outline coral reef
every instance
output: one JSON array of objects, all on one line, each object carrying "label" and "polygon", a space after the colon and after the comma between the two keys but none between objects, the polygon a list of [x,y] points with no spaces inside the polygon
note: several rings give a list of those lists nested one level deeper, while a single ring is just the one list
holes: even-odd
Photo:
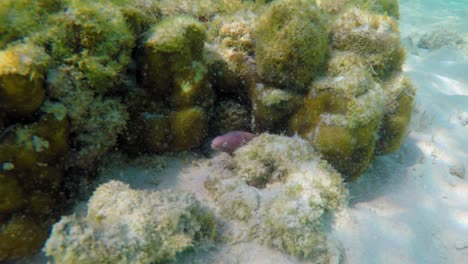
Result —
[{"label": "coral reef", "polygon": [[192,195],[180,193],[173,191],[152,191],[134,190],[124,183],[117,181],[111,181],[102,185],[95,191],[88,204],[86,213],[65,216],[53,227],[52,232],[44,247],[44,252],[57,263],[162,263],[176,258],[177,254],[195,247],[206,245],[216,238],[217,232],[214,216],[201,207]]},{"label": "coral reef", "polygon": [[[4,0],[0,6],[0,168],[1,184],[0,225],[13,227],[0,230],[0,236],[10,237],[11,244],[21,244],[7,231],[29,232],[26,228],[48,230],[50,218],[44,215],[56,216],[62,206],[56,202],[74,195],[83,177],[92,177],[101,159],[111,151],[120,148],[131,153],[186,151],[201,146],[206,138],[236,130],[259,133],[263,132],[297,134],[312,144],[317,152],[348,179],[359,177],[374,155],[395,151],[402,142],[411,114],[414,89],[400,71],[405,52],[401,44],[396,20],[399,15],[397,0],[258,0],[254,1],[232,0],[161,1],[139,0],[84,1],[72,0]],[[15,250],[5,246],[0,247],[0,260],[32,253],[42,237],[39,231],[37,237]],[[296,255],[315,255],[304,248],[288,248],[286,234],[274,245]],[[242,184],[252,183],[269,186],[270,180],[242,178]],[[290,196],[280,194],[277,202],[268,202],[272,212]],[[279,226],[272,222],[268,226],[281,233],[288,228]],[[279,173],[276,166],[265,163],[261,168]],[[252,213],[245,209],[237,217],[243,218]],[[300,232],[299,228],[288,233],[295,237]],[[245,203],[254,209],[254,200]],[[245,191],[247,196],[255,197],[251,191]],[[232,196],[243,197],[243,191]]]},{"label": "coral reef", "polygon": [[[399,75],[405,54],[405,51],[400,41],[396,22],[390,17],[366,11],[366,8],[358,9],[353,5],[345,9],[346,3],[343,2],[343,10],[338,11],[331,27],[331,37],[333,50],[331,58],[327,63],[325,76],[311,83],[307,94],[298,110],[289,119],[288,134],[298,134],[309,140],[323,156],[329,162],[348,179],[354,179],[363,172],[372,158],[377,144],[377,153],[387,153],[396,150],[401,143],[406,128],[409,123],[414,92],[412,88],[403,88],[409,86],[409,81],[391,84],[395,75]],[[399,105],[398,110],[390,105]],[[408,91],[402,94],[402,90]]]},{"label": "coral reef", "polygon": [[[0,7],[1,18],[0,57],[0,108],[1,112],[0,151],[1,176],[6,178],[1,188],[6,200],[0,214],[1,235],[5,244],[0,250],[0,260],[25,256],[33,253],[41,247],[48,233],[52,218],[56,217],[69,191],[62,183],[64,176],[73,177],[71,170],[93,171],[98,159],[113,147],[126,125],[127,116],[126,107],[120,103],[120,98],[115,94],[127,79],[122,77],[129,63],[136,36],[129,28],[124,17],[116,6],[109,3],[95,3],[91,1],[56,1],[52,0],[26,1],[5,1]],[[27,239],[20,234],[35,233]],[[16,190],[16,196],[12,196],[11,190]]]},{"label": "coral reef", "polygon": [[209,62],[211,75],[211,81],[220,95],[230,95],[234,97],[240,97],[245,96],[246,80],[251,79],[255,71],[255,43],[253,35],[254,34],[255,22],[258,16],[254,10],[248,9],[244,9],[232,14],[225,14],[217,16],[210,24],[208,31],[207,53],[206,57]]},{"label": "coral reef", "polygon": [[[327,263],[329,258],[326,232],[323,225],[326,218],[344,206],[347,196],[347,192],[343,184],[341,176],[326,162],[320,159],[318,154],[307,141],[297,137],[290,137],[268,134],[264,133],[256,137],[248,144],[236,150],[233,157],[227,161],[227,169],[232,173],[211,173],[205,184],[206,188],[214,198],[218,209],[221,216],[235,222],[244,228],[237,228],[233,235],[225,232],[226,240],[234,243],[239,239],[246,236],[263,244],[277,248],[295,256],[317,260],[317,262]],[[239,234],[237,229],[247,230],[245,235]]]},{"label": "coral reef", "polygon": [[[190,149],[199,146],[205,137],[207,132],[209,118],[206,114],[206,109],[212,106],[214,99],[213,91],[207,77],[207,69],[203,57],[203,47],[206,36],[206,30],[202,23],[189,16],[183,15],[179,15],[164,19],[148,30],[143,41],[142,46],[139,50],[138,61],[140,67],[141,85],[149,94],[158,96],[159,100],[154,100],[153,104],[159,103],[170,106],[157,109],[141,109],[134,112],[145,111],[145,115],[140,114],[137,118],[146,120],[139,121],[148,125],[146,131],[152,131],[144,136],[154,138],[157,143],[151,150],[161,151],[170,149],[178,151]],[[158,119],[163,121],[152,121],[152,126],[148,120],[148,116],[164,116]],[[168,132],[163,131],[155,126],[168,126]],[[168,142],[166,146],[162,145],[163,141]]]}]

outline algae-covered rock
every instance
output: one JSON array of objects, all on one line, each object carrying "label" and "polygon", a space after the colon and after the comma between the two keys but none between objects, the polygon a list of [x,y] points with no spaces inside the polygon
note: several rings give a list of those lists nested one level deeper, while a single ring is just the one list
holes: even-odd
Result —
[{"label": "algae-covered rock", "polygon": [[316,0],[316,4],[323,10],[329,13],[333,14],[337,14],[343,11],[353,0]]},{"label": "algae-covered rock", "polygon": [[251,131],[251,116],[250,109],[246,106],[242,104],[232,100],[225,100],[219,102],[214,109],[214,115],[211,119],[210,124],[210,130],[217,135],[221,135],[231,131]]},{"label": "algae-covered rock", "polygon": [[320,10],[312,1],[302,0],[283,0],[273,2],[263,14],[259,18],[257,22],[255,33],[257,72],[264,82],[271,83],[280,87],[296,90],[303,90],[310,84],[325,61],[330,51],[328,43],[328,38],[326,22]]},{"label": "algae-covered rock", "polygon": [[0,261],[11,259],[20,258],[26,256],[31,255],[41,248],[49,233],[49,228],[47,224],[31,216],[25,215],[15,215],[5,223],[0,223]]},{"label": "algae-covered rock", "polygon": [[206,66],[199,62],[194,61],[188,69],[174,75],[174,85],[171,97],[170,98],[170,103],[173,108],[182,108],[194,106],[198,106],[206,108],[212,106],[214,99],[214,94],[211,85],[208,81],[207,69]]},{"label": "algae-covered rock", "polygon": [[206,37],[206,30],[202,24],[193,18],[188,16],[175,16],[163,20],[152,27],[145,34],[145,38],[143,42],[139,57],[141,82],[142,86],[150,91],[154,94],[161,96],[170,95],[172,91],[173,79],[175,73],[184,72],[187,68],[191,68],[193,62],[200,61],[202,57],[203,44]]},{"label": "algae-covered rock", "polygon": [[[1,184],[2,193],[5,200],[4,206],[9,207],[16,203],[15,209],[24,209],[28,212],[31,208],[29,202],[25,204],[26,201],[30,201],[31,193],[40,190],[46,193],[55,193],[60,185],[62,176],[62,166],[65,156],[69,149],[68,139],[69,135],[69,125],[67,119],[58,119],[50,113],[45,113],[36,124],[25,126],[20,126],[10,131],[0,143],[0,161],[3,180]],[[40,214],[46,214],[50,211],[40,212],[34,209],[35,213]],[[53,207],[54,201],[50,200],[49,208]],[[15,195],[12,197],[10,191],[14,191]],[[19,205],[25,205],[25,207],[19,207]]]},{"label": "algae-covered rock", "polygon": [[399,18],[399,5],[398,0],[316,0],[317,5],[318,5],[324,10],[332,14],[337,14],[346,10],[346,9],[358,6],[360,9],[380,14],[385,15],[391,16],[397,19]]},{"label": "algae-covered rock", "polygon": [[59,62],[58,65],[66,64],[84,76],[79,80],[74,80],[71,76],[72,81],[79,81],[88,87],[98,92],[103,93],[115,89],[116,85],[121,81],[119,76],[125,69],[130,60],[131,51],[135,44],[135,36],[130,30],[123,15],[117,6],[109,2],[79,1],[66,1],[67,8],[50,17],[50,26],[44,29],[44,36],[40,36],[38,41],[48,45],[52,57]]},{"label": "algae-covered rock", "polygon": [[[348,54],[339,53],[334,55],[329,64],[328,71],[330,76],[314,82],[301,107],[289,120],[289,134],[297,133],[306,139],[340,172],[349,179],[356,177],[361,174],[371,160],[384,111],[385,94],[381,86],[373,80],[371,74],[367,71],[363,63],[356,63],[353,69],[349,62],[360,62],[359,58]],[[343,56],[348,56],[350,60],[343,60]]]},{"label": "algae-covered rock", "polygon": [[398,19],[400,15],[399,8],[399,1],[397,0],[360,0],[360,3],[362,7],[366,9],[373,12],[381,14],[390,16],[395,18]]},{"label": "algae-covered rock", "polygon": [[385,114],[379,133],[379,139],[376,148],[377,153],[381,154],[385,154],[396,151],[401,144],[407,131],[407,128],[411,119],[413,104],[415,93],[415,89],[412,85],[407,77],[402,74],[397,74],[390,79],[384,84],[384,88],[387,95]]},{"label": "algae-covered rock", "polygon": [[224,94],[229,94],[237,96],[242,96],[245,92],[245,80],[251,78],[255,73],[255,43],[254,36],[255,22],[258,16],[257,13],[250,10],[246,10],[237,12],[233,14],[219,15],[211,22],[208,33],[207,54],[212,76],[212,81],[218,92]]},{"label": "algae-covered rock", "polygon": [[440,28],[427,32],[422,35],[417,44],[417,47],[432,50],[439,49],[443,47],[448,47],[452,48],[454,47],[458,47],[466,42],[463,37],[453,32],[449,31],[445,28]]},{"label": "algae-covered rock", "polygon": [[[170,132],[163,129],[158,129],[158,134],[161,139],[155,140],[159,146],[165,138],[172,137],[171,146],[176,150],[186,150],[200,145],[206,133],[208,118],[204,112],[204,108],[210,107],[214,100],[214,94],[211,85],[208,81],[208,73],[203,58],[203,49],[206,36],[206,30],[202,23],[189,16],[175,16],[163,20],[148,30],[139,53],[141,84],[148,92],[165,101],[175,112],[170,118]],[[162,121],[161,126],[167,125],[167,121]],[[162,119],[152,120],[156,123]],[[162,147],[154,146],[158,149]]]},{"label": "algae-covered rock", "polygon": [[[327,244],[328,235],[324,225],[324,219],[340,209],[346,202],[347,192],[343,184],[341,176],[329,165],[318,156],[320,156],[307,141],[297,136],[293,137],[280,136],[265,133],[256,137],[246,145],[236,150],[226,169],[232,173],[211,173],[209,178],[205,183],[205,187],[213,197],[220,210],[221,215],[230,221],[234,221],[238,226],[233,234],[225,234],[227,242],[235,244],[238,240],[249,239],[281,250],[298,257],[309,259],[323,263],[328,263],[330,255]],[[241,234],[244,229],[247,234]]]},{"label": "algae-covered rock", "polygon": [[141,153],[146,151],[159,153],[170,149],[170,143],[172,139],[169,115],[163,112],[141,112],[130,121],[128,126],[132,129],[126,132],[125,138],[130,151],[136,153]]},{"label": "algae-covered rock", "polygon": [[55,216],[60,207],[57,202],[60,196],[59,191],[62,181],[64,158],[69,150],[69,123],[66,117],[66,112],[60,111],[60,107],[55,107],[50,102],[46,102],[42,108],[42,114],[37,122],[25,125],[17,125],[6,131],[4,135],[0,140],[0,194],[1,198],[0,215],[6,219],[0,228],[0,260],[23,257],[34,253],[40,248],[47,237],[50,225],[49,220]]},{"label": "algae-covered rock", "polygon": [[49,15],[61,8],[62,0],[23,0],[19,1],[15,0],[2,0],[0,7],[0,50],[9,43],[19,40],[28,35],[37,33],[41,28]]},{"label": "algae-covered rock", "polygon": [[[6,175],[0,172],[0,183],[1,181],[0,190],[0,214],[5,214],[21,208],[24,204],[24,200],[23,193],[22,189],[18,181],[15,177],[11,175]],[[12,162],[8,164],[4,162],[2,165],[3,169],[2,170],[6,169],[8,165],[12,166]]]},{"label": "algae-covered rock", "polygon": [[[18,126],[7,135],[0,144],[0,149],[5,150],[0,157],[0,162],[9,162],[13,164],[13,168],[7,172],[30,172],[49,165],[54,166],[61,163],[65,154],[68,150],[69,123],[66,118],[60,119],[49,113],[43,114],[38,122],[30,125]],[[34,175],[34,172],[29,175]]]},{"label": "algae-covered rock", "polygon": [[[160,0],[159,5],[163,14],[167,16],[172,16],[176,15],[185,14],[198,18],[200,20],[208,20],[217,14],[221,13],[232,12],[240,9],[244,6],[251,1],[237,0]],[[266,0],[259,0],[260,4]]]},{"label": "algae-covered rock", "polygon": [[[136,35],[138,36],[143,33],[151,26],[159,21],[161,17],[161,10],[158,1],[138,0],[111,0],[117,7],[125,18],[127,25],[132,31]],[[107,0],[98,0],[101,2],[110,2]]]},{"label": "algae-covered rock", "polygon": [[169,118],[170,111],[167,107],[163,100],[156,100],[150,96],[149,92],[142,88],[138,88],[132,90],[127,96],[125,101],[123,103],[128,106],[128,111],[129,115],[127,128],[123,133],[121,137],[124,148],[131,153],[138,154],[145,152],[154,152],[158,153],[169,150],[169,147],[171,139],[171,134]]},{"label": "algae-covered rock", "polygon": [[187,150],[200,145],[205,137],[207,132],[208,123],[208,119],[205,112],[202,108],[197,107],[193,107],[174,112],[170,117],[171,131],[173,138],[171,145],[175,150],[179,151],[183,150]]},{"label": "algae-covered rock", "polygon": [[293,113],[302,103],[302,99],[301,95],[288,90],[284,90],[273,87],[267,86],[261,83],[252,83],[249,88],[249,96],[251,101],[252,113],[254,119],[255,131],[265,131],[280,132],[285,130],[284,123],[287,122],[287,117]]},{"label": "algae-covered rock", "polygon": [[44,73],[50,60],[49,56],[45,52],[43,48],[35,45],[28,41],[25,43],[18,42],[9,46],[4,50],[0,51],[0,110],[5,111],[10,114],[19,115],[27,115],[32,113],[39,109],[45,98]]},{"label": "algae-covered rock", "polygon": [[112,181],[100,186],[94,193],[89,202],[85,213],[62,217],[61,221],[55,224],[51,234],[44,247],[44,253],[58,263],[161,263],[175,259],[177,254],[211,241],[218,235],[213,215],[201,207],[197,200],[190,194],[173,191],[152,191],[134,190],[124,183],[116,181]]},{"label": "algae-covered rock", "polygon": [[[75,116],[79,119],[72,119],[72,131],[77,134],[74,141],[80,144],[80,148],[73,150],[71,157],[68,161],[68,166],[77,166],[81,168],[92,168],[98,159],[108,152],[116,143],[119,135],[123,133],[128,119],[128,114],[126,106],[117,98],[108,97],[104,98],[99,96],[97,97],[91,97],[84,108],[81,116]],[[73,99],[73,96],[68,99]]]},{"label": "algae-covered rock", "polygon": [[382,15],[373,14],[356,8],[351,8],[344,12],[334,23],[332,27],[332,46],[336,49],[343,51],[353,51],[364,57],[366,61],[371,67],[373,75],[381,79],[387,79],[395,71],[401,71],[401,67],[405,57],[405,50],[401,43],[399,33],[397,22],[389,17]]}]

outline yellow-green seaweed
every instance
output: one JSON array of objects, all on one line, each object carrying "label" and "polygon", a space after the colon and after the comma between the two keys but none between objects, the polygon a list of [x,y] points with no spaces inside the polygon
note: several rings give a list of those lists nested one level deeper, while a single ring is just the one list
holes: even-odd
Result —
[{"label": "yellow-green seaweed", "polygon": [[352,51],[357,53],[366,59],[367,64],[371,66],[372,74],[377,77],[384,80],[390,77],[394,71],[400,71],[406,54],[405,50],[401,43],[398,28],[397,22],[388,16],[373,14],[357,8],[350,8],[339,16],[332,26],[332,46],[336,49],[344,51]]},{"label": "yellow-green seaweed", "polygon": [[208,120],[206,115],[203,109],[198,107],[194,107],[192,108],[184,109],[173,113],[170,117],[171,131],[173,138],[171,145],[172,149],[179,151],[184,150],[188,150],[201,144],[206,135],[207,125]]},{"label": "yellow-green seaweed", "polygon": [[264,82],[272,84],[281,88],[286,88],[296,90],[304,90],[312,81],[329,55],[330,49],[328,42],[328,36],[326,26],[326,21],[319,9],[315,4],[307,0],[280,0],[272,3],[268,8],[258,19],[254,35],[256,45],[255,49],[257,68],[257,73]]},{"label": "yellow-green seaweed", "polygon": [[31,255],[41,248],[49,233],[48,225],[35,219],[34,217],[26,215],[14,215],[6,222],[0,224],[0,261],[9,259],[22,258],[20,257]]},{"label": "yellow-green seaweed", "polygon": [[45,98],[44,72],[50,60],[44,49],[28,41],[25,43],[20,42],[11,44],[4,50],[0,51],[0,109],[14,115],[27,115],[32,113],[39,109]]},{"label": "yellow-green seaweed", "polygon": [[407,128],[411,119],[415,90],[408,78],[400,74],[398,74],[389,80],[384,86],[387,93],[387,102],[385,114],[379,134],[379,139],[377,143],[377,148],[376,150],[378,154],[385,154],[393,152],[397,150],[401,144],[407,131]]}]

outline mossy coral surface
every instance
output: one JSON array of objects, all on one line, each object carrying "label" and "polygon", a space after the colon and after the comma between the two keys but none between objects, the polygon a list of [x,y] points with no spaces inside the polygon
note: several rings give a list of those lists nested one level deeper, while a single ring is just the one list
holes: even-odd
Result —
[{"label": "mossy coral surface", "polygon": [[[172,92],[174,75],[177,75],[191,68],[194,61],[201,60],[204,40],[206,37],[204,25],[191,17],[187,16],[174,16],[176,17],[167,18],[158,23],[149,30],[146,35],[140,57],[142,86],[152,92],[153,94],[169,96]],[[199,70],[197,78],[203,79],[203,68],[195,69],[195,76]]]},{"label": "mossy coral surface", "polygon": [[385,115],[383,121],[379,134],[379,139],[377,143],[377,152],[381,154],[385,154],[393,152],[397,150],[401,144],[406,134],[409,123],[411,119],[411,115],[415,93],[415,89],[407,77],[400,74],[397,74],[390,79],[385,85],[385,90],[388,95],[386,105]]},{"label": "mossy coral surface", "polygon": [[285,130],[284,122],[287,122],[287,118],[302,104],[301,95],[292,91],[280,89],[262,84],[263,83],[254,83],[249,88],[249,95],[252,107],[252,113],[254,124],[254,130],[261,132],[262,131],[281,132]]},{"label": "mossy coral surface", "polygon": [[398,0],[316,0],[317,5],[327,12],[335,15],[344,11],[349,8],[354,7],[358,7],[363,10],[369,11],[374,13],[391,16],[397,19],[399,18],[399,5]]},{"label": "mossy coral surface", "polygon": [[305,98],[301,107],[289,120],[289,134],[297,133],[305,138],[340,172],[349,179],[359,176],[367,166],[372,157],[380,125],[384,114],[385,94],[380,84],[374,81],[360,56],[348,52],[342,53],[334,53],[327,70],[329,76],[317,81],[312,84],[309,94]]},{"label": "mossy coral surface", "polygon": [[25,256],[33,253],[41,247],[48,233],[48,227],[56,213],[54,209],[60,206],[60,196],[59,188],[62,182],[64,158],[69,149],[69,122],[65,115],[61,115],[49,108],[47,103],[42,109],[42,115],[38,122],[33,124],[18,126],[6,132],[5,136],[0,141],[0,176],[1,180],[0,189],[2,200],[0,208],[0,215],[4,217],[0,221],[3,226],[0,230],[0,260]]},{"label": "mossy coral surface", "polygon": [[310,1],[304,0],[279,0],[272,3],[268,8],[258,19],[255,32],[255,47],[257,67],[257,72],[263,81],[285,88],[295,90],[303,90],[313,79],[327,58],[330,50],[328,43],[328,38],[325,18],[323,17],[319,8]]},{"label": "mossy coral surface", "polygon": [[[250,239],[281,250],[289,254],[302,258],[320,261],[327,263],[330,257],[327,246],[327,236],[324,225],[324,219],[330,214],[339,210],[346,203],[347,193],[340,175],[329,165],[318,157],[320,156],[307,141],[297,136],[289,137],[263,133],[255,138],[246,145],[236,150],[228,168],[232,173],[211,174],[205,185],[219,207],[222,216],[242,226],[241,230],[247,230],[245,235]],[[229,242],[234,243],[243,238],[243,233],[233,236],[226,235]]]},{"label": "mossy coral surface", "polygon": [[373,74],[377,77],[384,80],[388,78],[394,71],[401,71],[401,67],[406,53],[401,43],[398,28],[397,22],[391,18],[387,16],[370,13],[357,8],[350,8],[341,14],[332,27],[332,47],[338,50],[356,52],[366,58],[366,62],[371,66]]},{"label": "mossy coral surface", "polygon": [[162,263],[175,259],[177,254],[205,243],[212,243],[217,236],[217,226],[211,213],[202,207],[192,195],[170,191],[147,191],[131,189],[128,185],[118,181],[111,181],[100,186],[94,193],[87,206],[87,211],[80,215],[64,216],[53,228],[52,233],[44,248],[44,252],[57,263]]},{"label": "mossy coral surface", "polygon": [[206,114],[201,108],[195,107],[193,108],[183,109],[172,114],[170,118],[171,128],[172,133],[173,137],[173,141],[172,145],[175,150],[186,150],[200,145],[205,137],[208,121]]}]

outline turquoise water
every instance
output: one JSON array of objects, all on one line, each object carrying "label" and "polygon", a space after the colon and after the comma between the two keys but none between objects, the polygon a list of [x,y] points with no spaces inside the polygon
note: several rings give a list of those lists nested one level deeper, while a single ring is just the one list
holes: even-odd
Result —
[{"label": "turquoise water", "polygon": [[407,26],[417,26],[419,30],[430,29],[436,27],[443,27],[450,30],[458,31],[466,36],[468,33],[468,0],[453,0],[449,1],[439,0],[400,0],[400,7],[401,16],[400,20],[401,26],[400,30],[404,33],[408,29]]}]

